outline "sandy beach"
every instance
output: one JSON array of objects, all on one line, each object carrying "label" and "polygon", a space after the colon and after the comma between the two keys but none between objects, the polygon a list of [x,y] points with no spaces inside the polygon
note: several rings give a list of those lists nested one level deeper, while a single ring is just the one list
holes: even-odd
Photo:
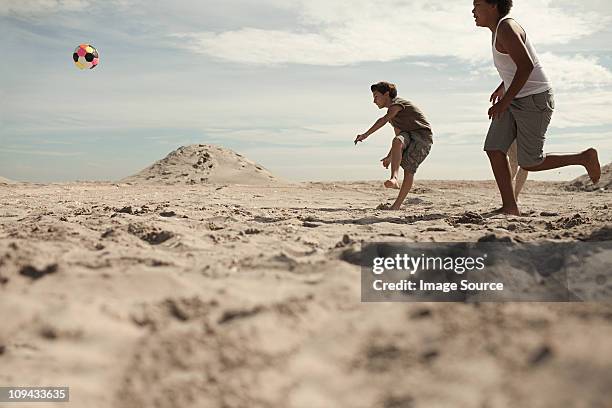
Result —
[{"label": "sandy beach", "polygon": [[370,407],[393,408],[424,407],[611,407],[612,395],[612,303],[361,303],[359,266],[354,262],[364,242],[475,242],[483,238],[521,242],[603,241],[612,239],[612,197],[609,165],[599,185],[592,188],[585,179],[565,182],[527,182],[521,198],[522,217],[487,214],[500,205],[494,181],[417,181],[401,211],[377,210],[378,205],[393,201],[396,191],[382,189],[382,181],[290,183],[277,177],[263,167],[231,151],[203,144],[180,148],[138,174],[115,182],[23,183],[0,179],[0,384],[20,386],[70,386],[70,404],[37,404],[36,406],[115,407],[292,407]]}]

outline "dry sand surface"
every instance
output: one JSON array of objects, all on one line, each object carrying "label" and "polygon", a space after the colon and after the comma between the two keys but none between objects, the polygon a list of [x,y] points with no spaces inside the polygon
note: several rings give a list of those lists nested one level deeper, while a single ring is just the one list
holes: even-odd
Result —
[{"label": "dry sand surface", "polygon": [[[524,217],[485,215],[499,204],[495,182],[418,181],[403,210],[392,213],[374,209],[381,203],[393,200],[395,192],[381,189],[381,182],[352,182],[285,184],[253,163],[235,155],[228,173],[221,162],[233,152],[197,145],[169,155],[166,161],[120,183],[85,182],[54,184],[0,184],[0,385],[70,385],[72,403],[55,406],[134,408],[145,407],[315,407],[388,408],[429,407],[610,407],[612,403],[612,304],[608,303],[478,303],[360,303],[360,269],[356,264],[361,242],[379,241],[404,242],[476,241],[488,235],[524,242],[612,239],[611,190],[567,191],[567,183],[528,182],[521,199]],[[156,185],[150,175],[169,178]]]}]

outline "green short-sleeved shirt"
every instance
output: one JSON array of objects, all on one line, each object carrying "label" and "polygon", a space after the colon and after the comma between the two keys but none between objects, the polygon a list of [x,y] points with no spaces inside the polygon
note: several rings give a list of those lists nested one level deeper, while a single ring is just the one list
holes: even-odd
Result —
[{"label": "green short-sleeved shirt", "polygon": [[398,105],[402,107],[402,110],[396,115],[394,119],[390,121],[393,127],[400,130],[400,132],[408,132],[421,129],[426,129],[431,131],[431,126],[420,109],[411,102],[400,97],[392,98],[391,106]]}]

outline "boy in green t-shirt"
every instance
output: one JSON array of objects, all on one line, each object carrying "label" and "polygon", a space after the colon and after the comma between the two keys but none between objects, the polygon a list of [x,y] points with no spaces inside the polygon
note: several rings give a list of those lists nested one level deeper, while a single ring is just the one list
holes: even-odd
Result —
[{"label": "boy in green t-shirt", "polygon": [[[384,184],[385,188],[401,189],[395,202],[389,209],[394,210],[399,210],[412,186],[415,172],[419,166],[429,154],[433,141],[431,126],[420,109],[410,102],[397,96],[397,89],[395,85],[387,82],[380,82],[371,86],[374,102],[380,109],[387,108],[387,113],[375,122],[373,126],[366,132],[357,136],[354,143],[361,142],[388,123],[394,127],[395,135],[388,155],[381,160],[385,168],[391,167],[391,176]],[[404,179],[400,188],[398,181],[398,173],[400,165],[404,170]]]}]

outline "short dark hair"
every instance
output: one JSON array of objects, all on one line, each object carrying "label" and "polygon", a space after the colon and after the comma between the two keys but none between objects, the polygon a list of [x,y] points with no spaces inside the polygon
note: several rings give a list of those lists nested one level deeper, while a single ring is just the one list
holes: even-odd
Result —
[{"label": "short dark hair", "polygon": [[378,83],[371,85],[371,91],[373,92],[377,91],[381,93],[382,94],[384,94],[388,92],[390,97],[393,98],[397,97],[397,90],[396,85],[388,82],[378,82]]},{"label": "short dark hair", "polygon": [[487,3],[496,5],[499,13],[502,17],[506,16],[510,11],[513,5],[513,0],[485,0]]}]

